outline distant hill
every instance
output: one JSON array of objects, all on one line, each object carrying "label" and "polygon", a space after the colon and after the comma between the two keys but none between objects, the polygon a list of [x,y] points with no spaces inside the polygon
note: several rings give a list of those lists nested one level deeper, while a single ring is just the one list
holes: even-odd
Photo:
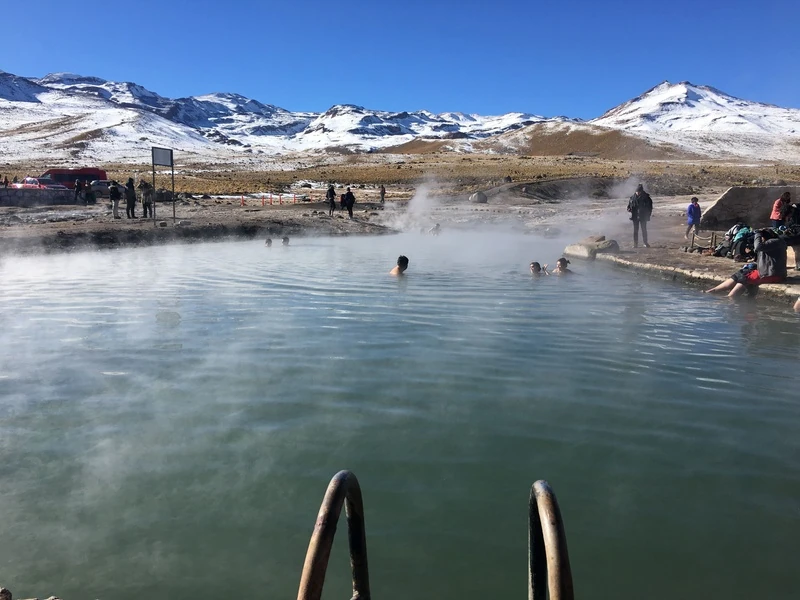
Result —
[{"label": "distant hill", "polygon": [[532,154],[588,154],[611,158],[728,158],[752,160],[793,161],[800,159],[800,111],[735,98],[711,87],[666,82],[590,121],[563,117],[547,118],[522,112],[493,116],[470,115],[454,112],[435,114],[427,111],[387,112],[351,105],[335,105],[323,113],[294,112],[233,93],[217,93],[178,99],[166,98],[135,83],[114,81],[68,73],[54,73],[35,80],[0,71],[0,152],[14,160],[58,162],[148,162],[151,145],[175,148],[188,161],[260,163],[269,155],[312,152],[461,152],[484,151]]}]

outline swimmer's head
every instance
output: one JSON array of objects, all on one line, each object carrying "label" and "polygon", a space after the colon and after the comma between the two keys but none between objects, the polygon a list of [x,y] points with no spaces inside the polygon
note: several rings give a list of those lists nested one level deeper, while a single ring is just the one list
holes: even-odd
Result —
[{"label": "swimmer's head", "polygon": [[570,262],[569,260],[563,257],[562,257],[557,260],[557,267],[561,269],[566,269]]},{"label": "swimmer's head", "polygon": [[282,242],[283,245],[289,245],[289,238],[287,237],[283,237]]},{"label": "swimmer's head", "polygon": [[406,256],[402,255],[398,257],[397,261],[397,265],[401,271],[402,272],[406,270],[408,268],[409,260]]},{"label": "swimmer's head", "polygon": [[536,262],[531,262],[530,265],[530,269],[531,273],[540,273],[541,271],[541,267],[540,263]]},{"label": "swimmer's head", "polygon": [[272,244],[272,240],[271,238],[267,238],[265,242],[266,247],[267,246],[271,246]]}]

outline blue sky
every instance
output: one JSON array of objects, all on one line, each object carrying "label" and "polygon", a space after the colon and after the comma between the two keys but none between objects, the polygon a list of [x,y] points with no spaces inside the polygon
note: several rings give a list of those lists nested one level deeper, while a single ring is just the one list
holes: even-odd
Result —
[{"label": "blue sky", "polygon": [[570,0],[541,2],[515,0],[455,1],[350,1],[286,0],[282,2],[241,0],[136,1],[5,0],[2,15],[4,24],[0,44],[0,69],[31,78],[60,70],[122,81],[134,81],[162,95],[176,97],[223,91],[237,93],[292,110],[322,111],[339,102],[386,110],[462,111],[491,115],[513,111],[592,118],[666,80],[711,85],[741,98],[800,108],[800,41],[793,32],[800,19],[800,2],[794,0],[747,2],[732,0],[643,2]]}]

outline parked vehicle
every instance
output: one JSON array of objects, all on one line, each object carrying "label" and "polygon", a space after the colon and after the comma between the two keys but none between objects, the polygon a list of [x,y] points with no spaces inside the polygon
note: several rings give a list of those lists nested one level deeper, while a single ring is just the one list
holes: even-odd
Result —
[{"label": "parked vehicle", "polygon": [[38,177],[40,178],[35,178],[41,188],[47,189],[64,190],[69,189],[65,186],[57,183],[48,177]]},{"label": "parked vehicle", "polygon": [[21,182],[14,183],[10,184],[10,187],[20,189],[42,189],[37,179],[32,177],[24,177]]},{"label": "parked vehicle", "polygon": [[79,169],[50,169],[41,175],[42,178],[48,178],[59,184],[63,185],[70,189],[74,189],[76,180],[80,180],[86,184],[95,180],[107,180],[107,175],[104,170],[96,168],[81,168]]},{"label": "parked vehicle", "polygon": [[[111,180],[94,180],[89,184],[91,189],[96,195],[98,197],[109,197],[109,188],[111,184]],[[125,186],[121,184],[117,183],[117,188],[119,189],[120,193],[124,195],[125,190]]]}]

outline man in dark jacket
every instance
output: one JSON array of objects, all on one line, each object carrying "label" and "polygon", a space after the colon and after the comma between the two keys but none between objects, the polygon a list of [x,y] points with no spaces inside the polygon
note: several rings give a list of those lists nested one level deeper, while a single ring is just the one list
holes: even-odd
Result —
[{"label": "man in dark jacket", "polygon": [[118,186],[117,182],[112,180],[109,186],[109,198],[112,204],[113,218],[120,219],[121,217],[118,212],[119,208],[119,203],[121,196]]},{"label": "man in dark jacket", "polygon": [[643,190],[643,184],[639,184],[634,194],[630,199],[626,210],[631,214],[630,220],[633,222],[634,230],[633,234],[634,244],[634,248],[638,247],[638,238],[639,228],[641,225],[643,243],[644,247],[649,247],[647,233],[647,223],[650,219],[652,212],[652,200],[649,194]]},{"label": "man in dark jacket", "polygon": [[82,192],[84,186],[82,180],[76,179],[74,186],[74,201],[77,205],[78,200],[81,199]]},{"label": "man in dark jacket", "polygon": [[754,249],[756,253],[757,265],[749,264],[717,286],[706,291],[708,293],[731,290],[727,296],[732,297],[740,295],[747,288],[754,288],[762,284],[771,283],[779,283],[785,281],[787,276],[787,245],[785,240],[777,236],[770,228],[754,232]]},{"label": "man in dark jacket", "polygon": [[355,202],[355,197],[349,186],[346,191],[345,197],[345,201],[346,207],[348,211],[349,217],[351,220],[353,217],[353,209]]},{"label": "man in dark jacket", "polygon": [[126,208],[126,212],[127,218],[137,218],[135,214],[135,210],[136,194],[133,179],[129,178],[126,184],[125,188]]},{"label": "man in dark jacket", "polygon": [[326,199],[329,204],[329,216],[333,216],[336,206],[336,193],[333,184],[329,184],[326,194]]}]

